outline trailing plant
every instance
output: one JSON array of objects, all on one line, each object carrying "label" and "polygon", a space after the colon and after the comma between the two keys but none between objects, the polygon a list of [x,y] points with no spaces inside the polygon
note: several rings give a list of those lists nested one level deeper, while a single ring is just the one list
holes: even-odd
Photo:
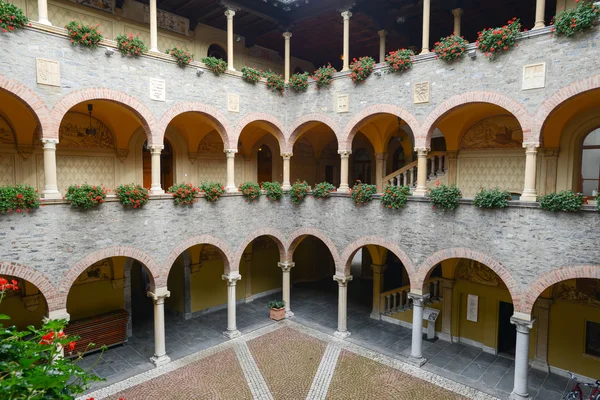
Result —
[{"label": "trailing plant", "polygon": [[261,78],[262,73],[263,72],[256,69],[250,67],[244,66],[241,71],[243,79],[248,82],[253,84],[259,82]]},{"label": "trailing plant", "polygon": [[333,81],[333,74],[337,72],[335,68],[334,69],[329,62],[327,66],[323,66],[314,71],[312,78],[316,81],[316,90],[326,87],[330,87]]},{"label": "trailing plant", "polygon": [[598,7],[594,5],[594,2],[576,0],[577,6],[573,9],[569,9],[561,12],[554,17],[551,23],[553,26],[552,30],[558,35],[563,35],[569,37],[578,32],[582,32],[592,27],[598,19],[600,15]]},{"label": "trailing plant", "polygon": [[117,36],[116,40],[118,49],[122,55],[136,56],[140,55],[148,50],[146,44],[140,39],[138,35],[134,35],[130,33],[128,34],[122,34]]},{"label": "trailing plant", "polygon": [[551,193],[539,197],[538,199],[541,209],[554,212],[560,211],[569,212],[576,212],[580,210],[583,203],[583,196],[579,193],[575,193],[569,190],[565,191],[562,191],[558,193]]},{"label": "trailing plant", "polygon": [[410,188],[407,186],[403,186],[387,185],[383,193],[381,200],[383,207],[390,209],[398,209],[404,207],[407,201],[407,198],[410,194]]},{"label": "trailing plant", "polygon": [[211,70],[216,74],[219,75],[224,73],[227,71],[228,63],[223,60],[219,58],[211,57],[206,57],[201,59],[202,62]]},{"label": "trailing plant", "polygon": [[19,213],[24,212],[30,212],[31,209],[36,209],[40,207],[41,203],[36,189],[28,185],[22,185],[20,184],[15,186],[9,185],[0,187],[0,214],[15,212]]},{"label": "trailing plant", "polygon": [[433,205],[432,208],[440,208],[444,210],[453,210],[457,208],[459,204],[459,199],[462,198],[462,194],[460,190],[453,183],[449,186],[442,184],[441,186],[438,180],[436,187],[429,190],[428,195]]},{"label": "trailing plant", "polygon": [[267,86],[270,90],[275,91],[276,91],[282,94],[284,91],[285,87],[284,78],[279,74],[277,74],[271,71],[264,73],[264,77],[266,78],[267,82]]},{"label": "trailing plant", "polygon": [[329,198],[331,193],[336,191],[336,190],[335,186],[328,182],[322,182],[314,185],[314,187],[312,191],[312,196],[315,198],[320,199]]},{"label": "trailing plant", "polygon": [[442,38],[437,42],[435,44],[434,52],[436,53],[436,57],[445,61],[451,62],[462,58],[466,51],[466,46],[468,45],[468,41],[464,39],[464,37],[453,34],[453,35]]},{"label": "trailing plant", "polygon": [[297,180],[291,187],[289,192],[292,203],[297,206],[301,204],[304,200],[308,194],[310,187],[306,181]]},{"label": "trailing plant", "polygon": [[259,184],[252,182],[245,182],[240,186],[239,190],[243,195],[246,198],[246,202],[256,202],[261,195],[261,189]]},{"label": "trailing plant", "polygon": [[478,33],[478,38],[476,42],[476,47],[485,53],[483,54],[493,60],[497,54],[498,54],[508,50],[514,46],[518,46],[516,40],[520,32],[521,28],[520,20],[515,17],[508,21],[507,24],[501,27],[491,28],[485,29]]},{"label": "trailing plant", "polygon": [[303,91],[307,89],[308,87],[308,81],[309,75],[308,71],[303,73],[297,73],[292,75],[289,80],[289,87],[295,91]]},{"label": "trailing plant", "polygon": [[481,208],[504,208],[508,206],[508,202],[511,198],[511,193],[505,190],[501,190],[497,187],[493,189],[486,189],[482,188],[476,195],[473,201],[474,205]]},{"label": "trailing plant", "polygon": [[186,50],[181,49],[174,47],[165,51],[165,53],[171,55],[175,59],[178,66],[183,67],[188,66],[193,59],[193,54]]},{"label": "trailing plant", "polygon": [[391,52],[385,57],[385,61],[390,68],[391,72],[395,72],[397,71],[401,72],[410,69],[413,65],[414,53],[412,50],[404,49],[399,49]]},{"label": "trailing plant", "polygon": [[67,190],[65,197],[66,200],[70,201],[72,207],[81,208],[86,210],[105,202],[107,190],[99,186],[86,184],[82,185],[71,185]]},{"label": "trailing plant", "polygon": [[363,205],[371,201],[373,196],[376,192],[376,185],[372,185],[363,183],[358,179],[351,190],[351,197],[355,204],[359,205]]},{"label": "trailing plant", "polygon": [[68,36],[72,45],[78,45],[90,48],[96,48],[99,42],[103,40],[103,36],[99,30],[99,25],[91,26],[78,21],[72,20],[65,27],[67,30]]},{"label": "trailing plant", "polygon": [[7,1],[0,0],[0,30],[3,32],[11,32],[24,27],[29,23],[28,17],[24,14],[23,10],[11,3],[5,2]]},{"label": "trailing plant", "polygon": [[222,184],[215,182],[203,182],[201,185],[201,189],[203,193],[203,197],[208,201],[213,202],[217,201],[225,192],[225,188]]},{"label": "trailing plant", "polygon": [[281,199],[283,195],[283,191],[282,186],[279,182],[262,182],[262,188],[265,192],[267,199],[271,201],[277,202]]},{"label": "trailing plant", "polygon": [[352,62],[349,66],[351,72],[349,76],[354,83],[361,82],[367,79],[371,74],[375,65],[375,60],[371,57],[367,56],[365,57],[361,57],[357,60],[355,57]]},{"label": "trailing plant", "polygon": [[127,184],[125,185],[120,185],[115,191],[120,203],[127,207],[129,206],[135,209],[138,209],[144,206],[148,201],[149,197],[149,193],[147,189],[139,185],[133,184]]},{"label": "trailing plant", "polygon": [[279,300],[273,300],[268,303],[268,308],[277,309],[281,309],[285,307],[285,301]]},{"label": "trailing plant", "polygon": [[171,194],[172,194],[175,204],[178,205],[182,204],[186,205],[190,205],[198,201],[197,196],[201,193],[201,189],[195,186],[190,183],[180,183],[172,186],[166,191]]}]

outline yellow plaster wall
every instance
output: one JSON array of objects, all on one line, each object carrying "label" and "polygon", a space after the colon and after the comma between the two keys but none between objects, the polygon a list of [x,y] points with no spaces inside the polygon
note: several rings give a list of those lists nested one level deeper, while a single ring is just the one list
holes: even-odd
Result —
[{"label": "yellow plaster wall", "polygon": [[282,284],[282,274],[281,269],[277,266],[280,256],[277,248],[270,248],[270,249],[254,251],[252,254],[251,277],[251,290],[253,295],[277,288],[281,288]]},{"label": "yellow plaster wall", "polygon": [[[20,330],[25,329],[28,325],[33,325],[37,327],[41,326],[42,320],[47,314],[47,306],[44,298],[40,297],[38,306],[31,311],[26,308],[22,299],[22,295],[28,296],[40,294],[36,286],[22,280],[19,280],[21,286],[18,295],[13,295],[5,297],[0,305],[0,314],[5,314],[11,318],[7,320],[0,321],[0,324],[6,327],[15,325]],[[10,280],[12,277],[5,276],[3,277]],[[25,288],[22,287],[24,283]]]},{"label": "yellow plaster wall", "polygon": [[[224,265],[222,260],[213,260],[209,261],[205,261],[199,271],[191,274],[191,311],[194,312],[217,306],[222,305],[227,303],[227,284],[222,278],[224,270]],[[242,279],[237,281],[236,288],[236,297],[238,300],[244,298],[245,293],[244,269],[242,265],[240,272]]]},{"label": "yellow plaster wall", "polygon": [[[435,328],[436,332],[440,332],[442,328],[442,314],[443,306],[441,301],[438,302],[425,304],[425,307],[436,309],[441,311],[435,323]],[[397,313],[391,316],[392,318],[412,324],[413,320],[413,310],[411,309],[406,311]],[[428,321],[423,321],[423,327],[427,328],[429,323]]]}]

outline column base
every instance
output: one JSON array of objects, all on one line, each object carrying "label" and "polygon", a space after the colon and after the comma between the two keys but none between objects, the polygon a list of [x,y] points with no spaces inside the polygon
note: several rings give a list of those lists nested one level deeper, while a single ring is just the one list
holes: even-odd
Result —
[{"label": "column base", "polygon": [[285,316],[285,318],[290,318],[294,316],[295,314],[290,310],[291,311],[286,311]]},{"label": "column base", "polygon": [[62,199],[62,194],[57,190],[49,190],[43,192],[43,198],[46,199]]},{"label": "column base", "polygon": [[427,359],[423,357],[417,358],[412,356],[408,357],[406,361],[407,363],[417,367],[421,367],[423,365],[427,362]]},{"label": "column base", "polygon": [[149,192],[150,195],[161,195],[165,194],[165,192],[162,188],[158,187],[160,188],[151,188]]},{"label": "column base", "polygon": [[541,371],[545,373],[549,373],[550,371],[549,365],[548,363],[541,360],[534,359],[531,363],[531,367],[534,369]]},{"label": "column base", "polygon": [[48,26],[52,26],[51,22],[47,19],[41,19],[37,22],[40,24]]},{"label": "column base", "polygon": [[536,202],[537,200],[537,196],[535,195],[532,196],[528,195],[523,195],[520,197],[520,201],[525,202]]},{"label": "column base", "polygon": [[231,71],[235,72],[236,70],[234,67],[230,66],[229,65],[227,70],[230,71]]},{"label": "column base", "polygon": [[370,318],[377,320],[381,320],[381,315],[378,313],[374,313],[373,311],[370,315]]},{"label": "column base", "polygon": [[351,334],[351,332],[349,331],[336,331],[334,334],[334,336],[340,339],[344,339],[350,336]]},{"label": "column base", "polygon": [[255,299],[252,297],[247,297],[244,299],[245,303],[249,303],[253,301]]},{"label": "column base", "polygon": [[285,191],[289,191],[291,188],[291,184],[289,183],[284,183],[282,186],[282,190]]},{"label": "column base", "polygon": [[241,336],[241,334],[238,330],[228,331],[230,330],[222,332],[224,333],[222,334],[229,339],[233,339],[237,338]]},{"label": "column base", "polygon": [[157,367],[159,367],[168,363],[172,360],[170,358],[168,355],[164,354],[165,355],[158,356],[154,356],[150,358],[150,361]]},{"label": "column base", "polygon": [[158,53],[162,53],[157,49],[159,48],[152,48],[148,50],[150,51],[148,52]]},{"label": "column base", "polygon": [[412,195],[415,196],[421,197],[425,197],[428,191],[429,190],[425,187],[421,188],[417,187],[413,192]]},{"label": "column base", "polygon": [[418,54],[422,54],[421,55],[430,53],[430,50],[428,49],[423,48],[421,52]]},{"label": "column base", "polygon": [[535,26],[531,29],[534,30],[540,29],[545,27],[545,26],[544,22],[538,22],[540,23],[536,23]]},{"label": "column base", "polygon": [[338,193],[343,193],[345,194],[350,192],[350,189],[348,185],[344,185],[346,186],[341,186],[335,191]]},{"label": "column base", "polygon": [[524,395],[521,395],[514,392],[512,392],[509,397],[509,400],[525,400],[530,399],[530,396],[528,394]]},{"label": "column base", "polygon": [[237,193],[238,191],[237,187],[234,185],[232,186],[226,186],[225,190],[226,190],[227,193]]}]

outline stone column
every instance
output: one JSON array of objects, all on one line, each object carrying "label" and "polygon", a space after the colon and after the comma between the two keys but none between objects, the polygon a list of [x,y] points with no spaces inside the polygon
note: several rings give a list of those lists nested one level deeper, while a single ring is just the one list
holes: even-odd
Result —
[{"label": "stone column", "polygon": [[224,152],[226,153],[227,161],[227,176],[226,191],[229,193],[237,192],[237,189],[235,185],[235,156],[237,152],[237,149],[225,149]]},{"label": "stone column", "polygon": [[348,179],[349,171],[349,157],[351,153],[351,150],[338,150],[338,154],[340,154],[341,159],[340,170],[341,174],[340,179],[340,186],[337,191],[340,193],[348,193],[349,191]]},{"label": "stone column", "polygon": [[158,367],[167,363],[170,362],[170,357],[166,354],[165,335],[164,300],[171,295],[170,294],[166,287],[164,287],[155,289],[155,292],[148,292],[147,295],[153,299],[154,305],[154,326],[155,348],[154,356],[150,359],[153,364]]},{"label": "stone column", "polygon": [[234,66],[234,39],[233,22],[233,18],[235,14],[235,11],[231,9],[227,9],[225,12],[225,16],[227,17],[227,43],[228,71],[235,71]]},{"label": "stone column", "polygon": [[350,43],[349,45],[350,37],[350,19],[353,14],[349,11],[345,11],[340,14],[343,18],[343,66],[342,71],[349,71],[349,53]]},{"label": "stone column", "polygon": [[547,373],[549,372],[548,355],[549,322],[550,308],[552,304],[552,299],[538,298],[535,304],[537,311],[537,316],[536,320],[537,324],[537,332],[535,354],[534,359],[532,363],[532,367],[543,372]]},{"label": "stone column", "polygon": [[150,16],[149,14],[150,22],[150,51],[155,52],[159,52],[158,48],[157,19],[157,0],[149,0]]},{"label": "stone column", "polygon": [[423,0],[423,20],[422,43],[422,50],[420,54],[425,54],[429,53],[429,41],[430,19],[430,0]]},{"label": "stone column", "polygon": [[416,365],[421,366],[427,361],[422,355],[423,327],[423,320],[424,302],[429,297],[429,293],[423,295],[409,292],[408,297],[413,300],[413,313],[412,336],[411,356],[410,361]]},{"label": "stone column", "polygon": [[337,331],[333,334],[337,337],[343,339],[347,337],[351,334],[347,329],[347,288],[348,282],[352,280],[352,275],[344,276],[338,275],[334,275],[333,280],[337,281],[339,286],[338,297],[338,326]]},{"label": "stone column", "polygon": [[228,301],[227,305],[228,315],[228,323],[227,330],[223,333],[227,338],[232,339],[241,336],[241,333],[237,330],[236,321],[236,285],[237,281],[241,279],[241,275],[238,272],[222,275],[222,279],[227,281],[227,297]]},{"label": "stone column", "polygon": [[282,153],[281,155],[283,159],[283,181],[282,188],[284,191],[288,191],[291,189],[290,176],[290,160],[293,155],[294,154],[290,152],[288,153]]},{"label": "stone column", "polygon": [[517,400],[528,399],[528,381],[529,359],[529,334],[535,320],[527,321],[516,318],[513,316],[509,321],[516,326],[517,335],[516,336],[514,387],[509,399]]},{"label": "stone column", "polygon": [[538,29],[545,27],[544,14],[545,16],[545,4],[546,0],[536,0],[536,1],[535,24],[533,28],[532,27],[533,30]]},{"label": "stone column", "polygon": [[461,17],[463,14],[463,9],[459,8],[457,8],[452,10],[452,13],[454,17],[454,34],[457,36],[461,36]]},{"label": "stone column", "polygon": [[385,153],[375,153],[376,165],[376,181],[377,193],[382,193],[384,189],[384,181],[383,183],[384,171],[383,173],[384,167]]},{"label": "stone column", "polygon": [[385,62],[386,50],[386,41],[387,31],[385,30],[380,30],[377,32],[380,38],[379,55],[379,63],[383,63]]},{"label": "stone column", "polygon": [[442,331],[440,337],[441,338],[448,341],[452,341],[452,307],[453,289],[454,281],[444,279],[442,282],[442,301],[443,299],[442,308]]},{"label": "stone column", "polygon": [[279,262],[278,265],[282,270],[282,297],[285,304],[286,318],[292,317],[295,314],[291,311],[290,296],[290,275],[291,269],[295,266],[295,262]]},{"label": "stone column", "polygon": [[285,32],[284,31],[283,36],[285,40],[285,58],[284,75],[285,83],[289,83],[290,73],[290,60],[291,56],[290,45],[290,40],[292,36],[292,32]]},{"label": "stone column", "polygon": [[381,308],[380,299],[384,281],[383,276],[384,272],[388,265],[378,265],[374,264],[370,266],[373,271],[373,300],[372,311],[370,317],[377,320],[381,320]]},{"label": "stone column", "polygon": [[43,197],[46,199],[61,199],[62,196],[58,189],[57,182],[56,153],[56,146],[59,140],[55,139],[42,139],[43,146],[44,164],[45,187],[44,185]]},{"label": "stone column", "polygon": [[248,253],[244,253],[243,258],[244,263],[245,267],[245,302],[248,303],[253,301],[252,290],[252,282],[251,278],[252,270],[252,252]]},{"label": "stone column", "polygon": [[52,26],[52,25],[48,18],[48,11],[47,0],[38,0],[38,23],[50,26]]},{"label": "stone column", "polygon": [[414,196],[419,196],[424,197],[427,192],[426,180],[427,182],[427,159],[428,149],[424,148],[416,148],[418,161],[417,166],[417,183],[415,191],[413,193]]},{"label": "stone column", "polygon": [[151,185],[150,194],[157,195],[164,194],[164,191],[161,186],[161,153],[164,146],[150,146],[151,160]]},{"label": "stone column", "polygon": [[539,143],[524,143],[523,146],[526,150],[525,152],[526,156],[524,189],[520,199],[522,201],[528,201],[533,202],[537,200],[536,182],[537,164],[537,147],[539,147]]}]

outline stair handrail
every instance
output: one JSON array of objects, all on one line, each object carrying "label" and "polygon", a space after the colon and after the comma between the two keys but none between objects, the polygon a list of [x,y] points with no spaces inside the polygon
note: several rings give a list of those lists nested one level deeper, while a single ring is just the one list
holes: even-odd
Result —
[{"label": "stair handrail", "polygon": [[[389,180],[394,178],[411,169],[417,166],[419,160],[415,160],[399,169],[389,174],[383,178],[384,185],[385,183],[386,185]],[[446,156],[446,152],[444,151],[433,151],[428,153],[427,158],[428,160],[433,157],[436,156]]]}]

